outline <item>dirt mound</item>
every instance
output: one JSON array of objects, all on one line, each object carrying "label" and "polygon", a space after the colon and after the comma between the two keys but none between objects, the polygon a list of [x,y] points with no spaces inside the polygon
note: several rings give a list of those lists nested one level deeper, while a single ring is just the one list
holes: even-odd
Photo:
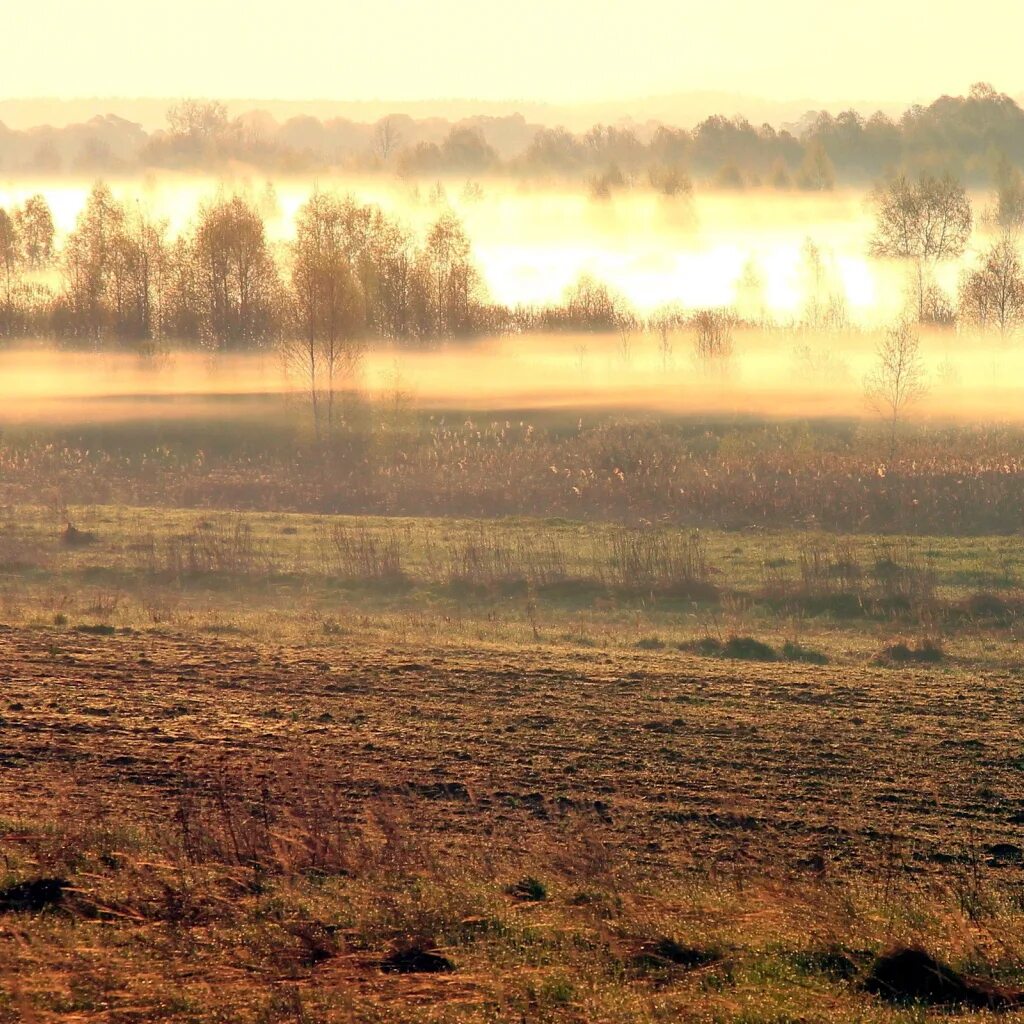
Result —
[{"label": "dirt mound", "polygon": [[644,944],[635,960],[636,966],[649,968],[670,967],[678,967],[689,970],[715,963],[722,959],[719,950],[695,947],[682,944],[670,937],[664,936],[651,943]]},{"label": "dirt mound", "polygon": [[453,962],[440,953],[417,946],[413,946],[395,951],[381,962],[381,970],[388,973],[450,973],[456,969]]},{"label": "dirt mound", "polygon": [[90,531],[79,530],[72,523],[68,522],[61,534],[61,541],[65,546],[76,547],[86,546],[94,544],[98,541],[98,536],[94,533]]},{"label": "dirt mound", "polygon": [[62,902],[65,889],[70,885],[65,879],[49,877],[30,880],[12,885],[0,890],[0,913],[13,912],[39,912],[49,907],[58,905]]},{"label": "dirt mound", "polygon": [[975,1008],[1006,1009],[1022,1005],[1022,993],[1003,990],[982,981],[970,979],[937,960],[922,949],[902,947],[893,950],[877,958],[864,984],[866,990],[890,1002],[899,1004],[916,1003],[935,1006],[967,1006]]}]

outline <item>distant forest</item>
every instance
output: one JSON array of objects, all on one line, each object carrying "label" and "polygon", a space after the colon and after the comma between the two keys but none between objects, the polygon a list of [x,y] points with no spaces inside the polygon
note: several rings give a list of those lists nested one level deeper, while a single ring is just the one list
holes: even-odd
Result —
[{"label": "distant forest", "polygon": [[740,117],[710,116],[691,129],[650,122],[597,125],[581,133],[527,122],[521,115],[470,118],[454,122],[439,118],[417,119],[398,113],[372,123],[298,116],[280,123],[265,112],[253,111],[231,119],[223,103],[186,100],[169,109],[166,129],[149,132],[136,123],[111,115],[60,128],[45,126],[16,132],[0,123],[0,174],[129,174],[149,169],[218,170],[236,163],[275,173],[304,173],[332,170],[364,173],[382,171],[417,177],[504,175],[538,179],[585,180],[600,192],[622,185],[647,183],[668,193],[686,189],[693,179],[722,188],[762,187],[825,190],[840,184],[858,185],[898,173],[949,173],[970,184],[988,184],[999,166],[1024,165],[1024,111],[1013,99],[979,83],[965,96],[943,96],[927,106],[912,106],[897,120],[880,112],[866,118],[855,112],[811,112],[791,127],[757,126]]}]

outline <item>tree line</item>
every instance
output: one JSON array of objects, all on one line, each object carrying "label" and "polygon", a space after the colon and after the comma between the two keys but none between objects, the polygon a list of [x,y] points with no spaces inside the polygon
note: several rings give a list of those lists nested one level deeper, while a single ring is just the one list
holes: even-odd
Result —
[{"label": "tree line", "polygon": [[[153,216],[136,203],[118,200],[105,183],[94,185],[74,227],[59,250],[55,249],[53,219],[43,196],[34,196],[21,208],[0,214],[0,336],[46,335],[92,344],[123,342],[137,348],[167,340],[198,343],[217,351],[264,347],[287,337],[354,339],[369,336],[407,341],[459,336],[489,329],[495,309],[487,303],[465,231],[455,214],[445,211],[420,240],[377,207],[315,190],[297,214],[295,240],[281,247],[270,242],[259,206],[242,195],[223,195],[202,204],[189,228],[172,237],[166,221]],[[45,276],[34,272],[48,268],[56,272]]]},{"label": "tree line", "polygon": [[369,125],[342,119],[291,118],[282,124],[258,110],[231,119],[224,104],[213,101],[184,101],[169,110],[167,128],[149,133],[137,124],[114,116],[98,117],[86,124],[17,132],[0,125],[0,167],[7,171],[121,173],[148,167],[214,170],[237,162],[274,172],[306,172],[331,169],[395,172],[412,176],[501,174],[591,181],[599,191],[630,183],[648,183],[672,194],[694,176],[723,188],[764,187],[827,190],[837,183],[862,183],[899,173],[948,173],[974,184],[989,181],[998,161],[1024,165],[1024,111],[1012,98],[983,83],[974,85],[966,96],[943,96],[926,106],[912,106],[897,120],[878,112],[866,118],[856,111],[811,112],[793,126],[756,125],[741,117],[709,116],[691,129],[666,125],[597,125],[582,133],[528,123],[519,115],[468,119],[456,123],[394,114]]},{"label": "tree line", "polygon": [[[297,213],[293,240],[276,245],[268,237],[260,205],[245,196],[223,194],[201,204],[191,223],[178,234],[136,202],[117,199],[106,184],[96,183],[63,246],[56,247],[53,217],[44,197],[37,194],[11,210],[0,209],[0,337],[52,337],[83,345],[122,345],[142,351],[168,343],[202,345],[215,352],[284,345],[312,379],[342,371],[369,338],[414,344],[486,334],[549,330],[626,332],[642,327],[665,335],[686,326],[717,352],[732,345],[717,336],[740,316],[757,320],[739,301],[756,280],[739,279],[736,310],[706,311],[665,307],[644,321],[604,283],[582,276],[557,302],[542,306],[505,306],[489,301],[466,231],[456,214],[447,208],[420,238],[378,207],[315,189]],[[906,262],[912,282],[911,318],[922,323],[971,326],[1007,337],[1024,330],[1024,273],[1018,241],[1024,226],[1024,174],[1006,165],[992,205],[982,216],[996,234],[963,275],[957,295],[949,297],[934,284],[934,269],[940,262],[964,256],[976,221],[964,184],[949,175],[898,176],[874,188],[875,229],[867,245],[872,256]],[[821,303],[820,282],[809,289],[808,327],[843,327],[842,311]],[[820,253],[811,245],[811,263],[821,271]]]}]

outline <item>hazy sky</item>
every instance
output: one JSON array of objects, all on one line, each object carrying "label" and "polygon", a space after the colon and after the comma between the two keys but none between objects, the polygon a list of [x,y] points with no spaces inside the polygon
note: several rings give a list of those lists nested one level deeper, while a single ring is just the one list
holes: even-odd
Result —
[{"label": "hazy sky", "polygon": [[690,90],[727,90],[774,98],[907,100],[966,90],[972,81],[985,80],[1011,94],[1024,93],[1024,1],[1015,0],[862,0],[846,3],[829,0],[616,0],[173,0],[3,0],[0,26],[6,39],[0,70],[0,96],[204,96],[276,98],[385,99],[475,98],[567,101],[633,97]]}]

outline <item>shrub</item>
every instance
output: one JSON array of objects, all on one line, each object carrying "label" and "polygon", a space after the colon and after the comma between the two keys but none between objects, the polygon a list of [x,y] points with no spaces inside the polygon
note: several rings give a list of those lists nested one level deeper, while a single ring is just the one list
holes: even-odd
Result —
[{"label": "shrub", "polygon": [[775,649],[769,645],[750,636],[734,636],[729,638],[722,649],[722,657],[741,660],[764,661],[777,661],[779,656]]},{"label": "shrub", "polygon": [[811,664],[826,664],[829,660],[825,653],[804,646],[795,641],[787,641],[782,648],[783,659]]},{"label": "shrub", "polygon": [[538,879],[532,876],[527,876],[506,888],[506,893],[520,900],[528,902],[541,902],[547,900],[548,892],[546,885]]},{"label": "shrub", "polygon": [[946,656],[944,649],[940,641],[930,638],[924,638],[916,647],[910,646],[904,642],[899,642],[883,649],[875,660],[880,664],[902,664],[909,663],[932,664],[938,663],[944,660]]},{"label": "shrub", "polygon": [[763,661],[776,661],[780,658],[778,652],[768,644],[749,636],[734,636],[724,642],[714,637],[709,636],[681,643],[678,649],[705,656],[712,656],[740,660]]},{"label": "shrub", "polygon": [[662,639],[656,636],[650,636],[639,639],[636,643],[636,647],[643,650],[660,650],[665,648],[666,644]]}]

